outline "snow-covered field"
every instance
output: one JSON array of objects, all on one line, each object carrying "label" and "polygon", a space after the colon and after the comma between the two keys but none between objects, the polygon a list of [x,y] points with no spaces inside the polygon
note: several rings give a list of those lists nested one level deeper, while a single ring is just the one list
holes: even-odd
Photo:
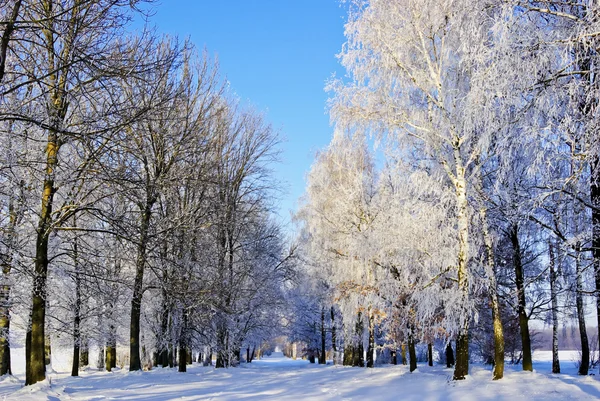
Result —
[{"label": "snow-covered field", "polygon": [[412,375],[405,366],[388,366],[368,369],[315,365],[303,360],[286,359],[279,353],[237,368],[217,370],[211,367],[202,367],[195,364],[185,373],[178,373],[176,369],[159,368],[149,372],[135,372],[119,371],[111,373],[90,370],[73,379],[68,371],[51,373],[50,380],[30,387],[24,387],[22,374],[0,380],[0,400],[87,400],[91,401],[110,400],[282,400],[426,400],[593,400],[600,399],[600,376],[577,377],[574,361],[576,353],[563,351],[561,363],[564,374],[550,375],[550,352],[537,352],[534,356],[534,373],[524,372],[508,364],[505,379],[496,382],[492,381],[489,367],[474,365],[467,380],[460,382],[450,381],[452,371],[441,366],[421,366]]}]

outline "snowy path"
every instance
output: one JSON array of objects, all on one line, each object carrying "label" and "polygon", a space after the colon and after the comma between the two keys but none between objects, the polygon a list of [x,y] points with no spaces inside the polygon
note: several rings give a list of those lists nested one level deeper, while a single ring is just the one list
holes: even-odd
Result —
[{"label": "snowy path", "polygon": [[78,378],[69,377],[67,372],[51,375],[51,386],[44,382],[26,389],[13,378],[6,378],[0,382],[0,400],[85,400],[90,401],[113,400],[275,400],[396,400],[400,397],[407,401],[436,400],[590,400],[600,399],[600,381],[596,376],[580,377],[574,376],[575,369],[572,361],[563,362],[567,375],[550,375],[545,373],[549,367],[548,362],[538,362],[535,366],[540,372],[528,373],[516,371],[509,367],[505,379],[498,382],[490,381],[490,370],[476,365],[465,382],[450,382],[452,371],[439,366],[432,367],[422,366],[417,372],[410,374],[405,366],[388,366],[372,369],[363,369],[332,366],[319,366],[302,360],[292,361],[275,352],[272,356],[238,368],[217,370],[211,367],[192,366],[187,373],[179,373],[174,369],[156,369],[150,372],[85,372]]}]

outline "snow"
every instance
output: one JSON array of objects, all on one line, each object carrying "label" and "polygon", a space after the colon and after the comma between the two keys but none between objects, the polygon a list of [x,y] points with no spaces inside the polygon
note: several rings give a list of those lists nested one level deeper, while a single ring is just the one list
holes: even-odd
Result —
[{"label": "snow", "polygon": [[452,382],[452,370],[439,365],[432,367],[421,365],[412,375],[406,366],[386,366],[370,369],[311,364],[304,360],[287,359],[280,353],[232,369],[216,369],[195,364],[185,373],[178,373],[176,368],[158,368],[148,372],[99,372],[92,368],[82,372],[80,377],[70,377],[68,370],[53,372],[47,380],[32,386],[24,387],[22,374],[0,378],[0,400],[84,400],[89,401],[112,400],[241,400],[296,400],[300,399],[321,400],[396,400],[400,397],[407,401],[462,400],[585,400],[600,399],[600,381],[597,376],[577,377],[574,360],[576,351],[561,352],[561,366],[565,374],[550,375],[551,353],[543,351],[534,354],[534,372],[521,372],[519,366],[507,366],[505,378],[499,381],[492,381],[489,366],[474,365],[466,381]]}]

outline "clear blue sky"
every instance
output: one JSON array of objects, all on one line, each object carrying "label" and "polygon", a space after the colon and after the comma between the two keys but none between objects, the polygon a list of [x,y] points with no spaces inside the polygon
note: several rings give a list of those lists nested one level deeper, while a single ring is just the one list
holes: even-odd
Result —
[{"label": "clear blue sky", "polygon": [[176,34],[182,38],[189,37],[197,47],[207,49],[210,54],[218,56],[221,73],[226,76],[232,88],[243,101],[248,101],[257,109],[264,112],[268,121],[280,132],[285,141],[282,145],[282,163],[276,167],[276,178],[285,183],[279,210],[283,223],[289,223],[290,212],[296,209],[298,199],[304,191],[305,179],[316,151],[329,143],[332,133],[325,107],[328,95],[324,90],[325,81],[335,72],[340,76],[344,73],[335,56],[344,44],[343,28],[347,10],[335,0],[163,0],[153,6],[155,13],[151,20],[161,33]]}]

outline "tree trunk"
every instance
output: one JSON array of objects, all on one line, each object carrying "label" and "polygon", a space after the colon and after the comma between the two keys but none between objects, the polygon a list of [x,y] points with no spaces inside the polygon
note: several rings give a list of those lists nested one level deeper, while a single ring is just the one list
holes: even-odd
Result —
[{"label": "tree trunk", "polygon": [[389,362],[393,365],[397,365],[397,352],[395,348],[390,351],[391,357],[391,361]]},{"label": "tree trunk", "polygon": [[401,346],[401,353],[402,361],[402,365],[407,365],[406,347],[406,345],[404,342]]},{"label": "tree trunk", "polygon": [[97,362],[97,366],[99,370],[101,370],[105,368],[105,346],[101,346],[99,350]]},{"label": "tree trunk", "polygon": [[598,349],[600,353],[600,157],[596,154],[592,160],[591,164],[590,185],[590,196],[593,207],[591,212],[592,220],[592,252],[595,277],[596,301],[596,307],[598,336]]},{"label": "tree trunk", "polygon": [[4,25],[4,30],[2,36],[0,40],[0,83],[4,79],[6,64],[7,53],[11,36],[15,28],[15,23],[18,19],[19,14],[19,10],[21,6],[22,0],[15,0],[13,4],[13,8],[11,13]]},{"label": "tree trunk", "polygon": [[209,347],[208,347],[203,364],[203,366],[211,366],[212,364],[212,349]]},{"label": "tree trunk", "polygon": [[349,344],[345,344],[344,346],[343,365],[344,366],[352,366],[353,364],[354,347],[353,346]]},{"label": "tree trunk", "polygon": [[458,287],[461,294],[462,319],[463,319],[457,340],[457,355],[455,368],[453,376],[453,380],[463,380],[468,373],[469,363],[469,346],[468,342],[469,320],[470,319],[469,312],[466,308],[469,298],[468,270],[467,265],[469,254],[469,222],[467,193],[465,177],[465,169],[462,164],[460,150],[460,142],[458,138],[455,138],[454,149],[456,170],[454,182],[455,186],[457,205],[457,218],[459,246],[457,262],[458,270],[457,268]]},{"label": "tree trunk", "polygon": [[137,251],[136,273],[135,277],[133,293],[131,304],[130,335],[130,371],[137,371],[142,369],[140,355],[140,328],[141,306],[143,294],[143,279],[147,256],[147,247],[149,239],[149,231],[152,214],[152,209],[155,199],[149,194],[141,216],[140,236],[140,240]]},{"label": "tree trunk", "polygon": [[187,370],[186,361],[187,363],[187,349],[184,345],[180,344],[179,346],[178,367],[178,372],[186,372]]},{"label": "tree trunk", "polygon": [[319,364],[326,364],[326,340],[325,319],[325,311],[324,307],[322,307],[321,314],[321,349],[319,361]]},{"label": "tree trunk", "polygon": [[486,253],[486,267],[489,284],[488,288],[492,313],[494,340],[494,357],[493,380],[498,380],[503,377],[505,352],[504,351],[505,345],[503,327],[501,319],[500,308],[497,292],[497,286],[496,273],[492,240],[488,229],[486,208],[480,207],[480,216],[483,228],[483,234]]},{"label": "tree trunk", "polygon": [[364,367],[364,350],[362,338],[363,338],[363,333],[364,327],[362,319],[362,314],[360,311],[358,314],[357,321],[355,326],[355,330],[356,338],[358,339],[357,343],[353,348],[353,359],[352,366],[357,367]]},{"label": "tree trunk", "polygon": [[553,325],[552,334],[552,373],[556,374],[560,373],[560,365],[558,351],[558,330],[559,326],[558,317],[558,297],[556,285],[557,285],[556,266],[556,262],[555,253],[551,242],[549,243],[550,275],[550,284],[552,312],[552,321]]},{"label": "tree trunk", "polygon": [[374,368],[374,355],[375,349],[374,330],[375,332],[374,318],[369,311],[369,325],[368,327],[369,331],[369,335],[367,353],[367,368]]},{"label": "tree trunk", "polygon": [[[32,338],[30,326],[28,325],[27,331],[26,334],[26,339],[25,346],[26,356],[32,354],[31,353],[31,342]],[[26,383],[31,383],[32,380],[31,375],[31,366],[28,362],[29,359],[26,357]]]},{"label": "tree trunk", "polygon": [[45,336],[44,355],[44,362],[46,366],[51,365],[52,361],[52,353],[51,340],[49,336]]},{"label": "tree trunk", "polygon": [[334,307],[332,306],[330,310],[331,318],[331,335],[332,343],[333,357],[333,361],[334,365],[337,364],[337,346],[336,339],[337,341],[336,335],[335,316]]},{"label": "tree trunk", "polygon": [[454,354],[450,341],[448,341],[445,352],[446,356],[446,362],[447,368],[450,368],[454,366],[455,362]]},{"label": "tree trunk", "polygon": [[217,354],[217,358],[215,368],[224,368],[228,367],[228,357],[227,340],[227,336],[225,324],[221,322],[217,333],[217,343],[218,347]]},{"label": "tree trunk", "polygon": [[[2,271],[2,283],[0,287],[0,376],[7,374],[12,374],[10,356],[10,343],[9,339],[10,329],[10,299],[11,287],[9,277],[12,269],[14,248],[16,239],[16,234],[17,222],[21,213],[17,211],[21,207],[17,207],[15,197],[10,196],[8,208],[9,224],[6,230],[5,239],[6,253],[5,257],[0,260]],[[22,180],[19,185],[19,192],[23,192],[24,183]]]},{"label": "tree trunk", "polygon": [[515,223],[511,228],[510,237],[513,248],[513,262],[515,270],[515,274],[518,302],[518,308],[519,322],[522,346],[523,360],[523,370],[528,371],[532,371],[532,362],[531,343],[529,329],[528,325],[529,319],[526,312],[526,301],[524,283],[524,275],[521,256],[520,244],[518,234],[518,227]]},{"label": "tree trunk", "polygon": [[433,366],[433,348],[431,343],[428,343],[428,366]]},{"label": "tree trunk", "polygon": [[[80,359],[81,333],[80,334],[81,312],[81,280],[78,261],[78,246],[77,237],[73,241],[73,254],[72,256],[74,268],[75,294],[74,317],[73,340],[73,356],[71,376],[78,376]],[[74,227],[76,227],[76,223],[74,220]]]},{"label": "tree trunk", "polygon": [[[114,368],[116,367],[116,337],[115,328],[112,322],[109,326],[109,330],[105,352],[105,356],[106,360],[105,366],[106,370],[110,372]],[[113,309],[113,305],[109,305],[109,308]]]},{"label": "tree trunk", "polygon": [[575,246],[576,260],[576,304],[578,323],[580,335],[582,360],[578,370],[578,375],[588,375],[589,366],[590,352],[585,320],[585,314],[582,291],[583,291],[583,273],[581,265],[581,254],[580,245],[578,242]]},{"label": "tree trunk", "polygon": [[417,367],[417,360],[416,355],[415,344],[412,332],[408,335],[408,341],[409,361],[410,364],[409,367],[410,372],[416,371]]}]

